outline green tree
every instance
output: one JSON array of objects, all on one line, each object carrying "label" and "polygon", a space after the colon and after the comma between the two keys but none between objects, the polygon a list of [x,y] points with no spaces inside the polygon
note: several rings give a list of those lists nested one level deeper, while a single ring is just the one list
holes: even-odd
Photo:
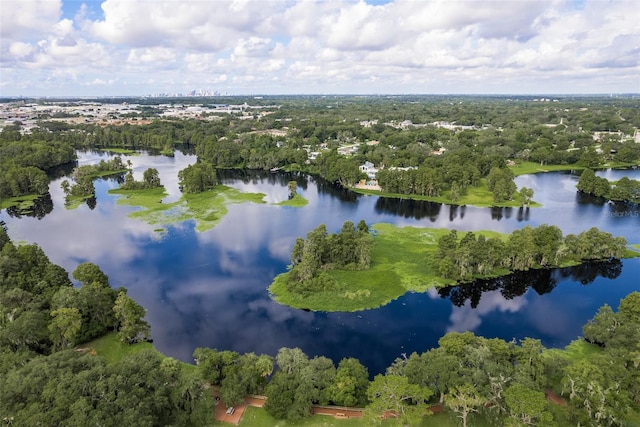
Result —
[{"label": "green tree", "polygon": [[601,306],[595,316],[586,323],[583,327],[583,336],[590,342],[606,346],[612,338],[614,338],[621,324],[619,317],[608,304]]},{"label": "green tree", "polygon": [[521,207],[525,207],[523,206],[529,207],[533,198],[534,192],[534,190],[530,188],[524,187],[523,187],[519,190],[518,195],[518,197],[520,204]]},{"label": "green tree", "polygon": [[240,355],[236,352],[226,350],[224,351],[219,351],[215,349],[205,348],[200,347],[195,349],[193,355],[197,366],[201,374],[202,378],[214,385],[220,385],[222,381],[225,377],[229,367],[236,363],[239,356]]},{"label": "green tree", "polygon": [[309,364],[308,356],[299,348],[280,348],[275,359],[280,370],[289,375],[296,374]]},{"label": "green tree", "polygon": [[440,403],[444,402],[444,396],[450,389],[460,384],[463,380],[463,376],[460,371],[460,359],[450,354],[442,347],[438,347],[420,355],[413,353],[406,362],[405,373],[411,383],[427,387],[439,396]]},{"label": "green tree", "polygon": [[297,182],[292,180],[288,182],[288,187],[289,197],[290,199],[294,198],[297,194]]},{"label": "green tree", "polygon": [[364,405],[368,402],[366,392],[369,384],[367,368],[362,365],[357,359],[351,358],[346,358],[341,360],[337,369],[334,381],[329,387],[327,392],[330,400],[336,405],[343,406],[351,406]]},{"label": "green tree", "polygon": [[574,409],[573,415],[580,424],[601,425],[615,425],[619,424],[628,401],[629,396],[625,393],[621,393],[616,384],[611,382],[606,374],[610,360],[595,357],[588,360],[578,360],[567,367],[562,381],[563,393],[568,396],[569,402]]},{"label": "green tree", "polygon": [[594,147],[587,147],[582,153],[578,162],[579,165],[590,168],[597,168],[602,162],[602,157],[596,151]]},{"label": "green tree", "polygon": [[510,416],[522,423],[524,425],[540,425],[544,426],[548,425],[552,422],[553,418],[552,414],[547,409],[547,404],[544,392],[531,389],[521,384],[514,384],[506,389],[504,393],[505,400],[510,413]]},{"label": "green tree", "polygon": [[595,192],[596,178],[595,172],[591,169],[584,169],[581,174],[577,184],[576,185],[577,190],[585,193],[592,194]]},{"label": "green tree", "polygon": [[267,386],[264,394],[268,397],[264,405],[265,411],[275,418],[278,419],[284,419],[288,418],[288,411],[293,402],[293,390],[295,386],[290,376],[288,376],[281,372],[276,372]]},{"label": "green tree", "polygon": [[495,202],[501,202],[512,199],[513,195],[517,187],[514,181],[514,177],[513,173],[510,169],[493,167],[487,177],[487,187],[492,194]]},{"label": "green tree", "polygon": [[161,183],[158,170],[154,168],[149,168],[144,171],[143,176],[143,180],[145,188],[157,188],[161,187]]},{"label": "green tree", "polygon": [[125,343],[137,342],[139,340],[148,340],[150,333],[150,326],[143,318],[147,311],[141,306],[135,302],[132,298],[128,297],[124,291],[120,291],[115,301],[113,308],[118,325],[118,335],[121,341]]},{"label": "green tree", "polygon": [[620,305],[619,303],[618,311],[622,317],[626,322],[630,322],[640,326],[640,292],[634,291],[621,300]]},{"label": "green tree", "polygon": [[533,242],[537,250],[535,256],[535,260],[540,266],[545,267],[551,265],[557,265],[558,252],[562,243],[562,232],[558,227],[545,224],[543,224],[533,229]]},{"label": "green tree", "polygon": [[365,408],[365,418],[372,423],[379,424],[385,415],[392,419],[392,423],[399,425],[417,425],[420,421],[422,417],[429,414],[428,406],[426,403],[433,394],[433,392],[427,388],[414,384],[410,384],[407,378],[403,376],[393,375],[377,375],[370,384],[367,390],[367,395],[370,402]]},{"label": "green tree", "polygon": [[198,193],[213,189],[219,183],[216,170],[211,164],[204,162],[200,162],[189,166],[178,173],[179,185],[184,193]]},{"label": "green tree", "polygon": [[87,285],[92,283],[96,283],[105,286],[109,286],[108,277],[97,265],[89,262],[85,262],[78,265],[74,271],[72,277],[77,280],[83,285]]},{"label": "green tree", "polygon": [[459,414],[463,424],[463,427],[467,427],[467,420],[469,413],[476,412],[486,403],[487,399],[479,393],[477,389],[472,384],[466,383],[456,387],[446,395],[444,401],[446,406],[453,411]]},{"label": "green tree", "polygon": [[75,339],[82,325],[82,316],[77,308],[60,308],[51,312],[52,321],[49,323],[48,328],[51,333],[52,340],[57,348],[60,349],[67,347],[75,343]]}]

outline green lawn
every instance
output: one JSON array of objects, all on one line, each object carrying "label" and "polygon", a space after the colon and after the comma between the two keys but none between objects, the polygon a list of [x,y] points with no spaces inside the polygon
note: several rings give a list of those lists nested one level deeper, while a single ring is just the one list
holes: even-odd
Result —
[{"label": "green lawn", "polygon": [[527,174],[532,174],[548,172],[558,171],[581,170],[586,168],[584,167],[573,164],[571,165],[542,165],[536,162],[522,161],[513,166],[509,167],[516,177],[517,176]]},{"label": "green lawn", "polygon": [[122,343],[118,338],[117,333],[112,332],[87,343],[80,345],[79,348],[86,348],[91,350],[95,350],[96,353],[104,358],[108,364],[113,364],[118,362],[125,356],[147,350],[157,351],[151,343],[147,342],[134,344],[130,345]]},{"label": "green lawn", "polygon": [[[450,199],[450,191],[443,191],[441,196],[435,197],[423,196],[419,195],[381,192],[374,190],[359,189],[353,188],[351,190],[357,193],[371,195],[375,195],[383,197],[419,200],[452,205],[471,205],[481,207],[520,207],[520,203],[517,199],[517,194],[514,194],[514,199],[509,201],[499,202],[494,202],[492,192],[491,194],[484,181],[477,187],[469,187],[466,195],[460,197],[455,202]],[[542,205],[533,201],[529,207],[538,207]]]},{"label": "green lawn", "polygon": [[589,359],[591,357],[597,354],[601,354],[604,350],[600,347],[596,345],[589,343],[583,339],[580,338],[573,341],[562,350],[552,349],[546,351],[552,352],[556,351],[560,352],[569,359],[575,362],[577,361]]},{"label": "green lawn", "polygon": [[[169,357],[161,353],[154,347],[152,343],[144,342],[133,344],[125,344],[119,340],[116,332],[111,332],[92,341],[79,345],[78,348],[84,348],[94,352],[98,355],[104,358],[108,365],[117,363],[123,358],[130,355],[149,350],[158,353],[164,358]],[[181,371],[185,374],[192,372],[197,369],[196,365],[178,361]]]},{"label": "green lawn", "polygon": [[[371,424],[361,419],[336,419],[332,417],[324,415],[317,415],[296,421],[277,420],[266,413],[265,409],[253,407],[248,407],[238,425],[242,427],[352,427],[369,427]],[[441,413],[443,414],[432,415],[424,417],[422,421],[417,427],[459,427],[462,423],[451,413]],[[478,415],[470,415],[468,421],[468,427],[493,427],[494,425],[485,418]],[[392,422],[383,422],[379,425],[383,427],[392,425]],[[221,426],[225,423],[218,422],[215,424]]]},{"label": "green lawn", "polygon": [[[542,165],[536,162],[522,161],[518,161],[516,165],[509,167],[516,176],[526,174],[531,174],[558,171],[581,170],[587,169],[585,167],[576,164],[562,165],[547,165],[549,164]],[[615,162],[611,161],[603,164],[595,169],[608,168],[626,168],[639,165],[639,162],[629,163]]]}]

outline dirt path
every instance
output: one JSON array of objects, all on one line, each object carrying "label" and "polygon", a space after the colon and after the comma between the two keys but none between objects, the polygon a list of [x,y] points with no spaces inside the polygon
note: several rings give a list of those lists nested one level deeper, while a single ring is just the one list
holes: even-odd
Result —
[{"label": "dirt path", "polygon": [[563,406],[567,404],[566,403],[565,399],[558,395],[552,390],[550,389],[546,389],[545,392],[545,397],[550,401],[555,404]]},{"label": "dirt path", "polygon": [[311,411],[312,415],[325,415],[332,416],[337,419],[363,418],[363,409],[359,408],[355,408],[337,407],[327,406],[313,405]]},{"label": "dirt path", "polygon": [[[227,414],[227,408],[221,400],[218,400],[215,408],[215,420],[238,425],[247,407],[248,406],[263,407],[266,400],[265,396],[252,395],[245,397],[243,404],[235,406],[233,414]],[[362,418],[364,409],[360,408],[353,408],[332,406],[312,405],[311,412],[312,415],[320,415],[331,416],[337,419],[343,419]],[[443,411],[443,405],[437,404],[428,408],[434,413],[439,413]],[[390,412],[383,417],[386,418],[394,416],[394,414]],[[212,392],[217,399],[218,393],[216,389]]]}]

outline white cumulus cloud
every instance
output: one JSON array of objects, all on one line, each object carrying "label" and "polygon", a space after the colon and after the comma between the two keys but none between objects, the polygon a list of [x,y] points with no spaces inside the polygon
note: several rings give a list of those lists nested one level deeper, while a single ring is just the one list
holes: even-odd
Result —
[{"label": "white cumulus cloud", "polygon": [[[350,0],[153,0],[103,0],[99,7],[83,5],[70,12],[72,0],[2,0],[0,61],[3,71],[3,95],[17,80],[33,80],[33,95],[56,86],[38,86],[64,72],[89,82],[99,79],[113,84],[104,84],[105,94],[141,94],[166,90],[174,83],[173,92],[188,91],[186,84],[214,84],[228,93],[390,92],[417,93],[460,92],[464,93],[598,92],[640,92],[640,35],[638,29],[640,9],[636,0],[601,1],[543,0],[394,0],[382,5]],[[133,87],[147,92],[128,93]]]}]

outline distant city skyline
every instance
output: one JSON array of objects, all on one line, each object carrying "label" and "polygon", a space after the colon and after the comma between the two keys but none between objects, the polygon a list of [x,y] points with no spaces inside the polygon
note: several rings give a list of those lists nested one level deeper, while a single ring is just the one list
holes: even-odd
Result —
[{"label": "distant city skyline", "polygon": [[603,94],[640,93],[640,8],[637,0],[394,0],[390,1],[228,0],[1,0],[0,5],[0,97],[143,96],[157,94],[186,94],[195,89],[207,95],[369,94]]}]

